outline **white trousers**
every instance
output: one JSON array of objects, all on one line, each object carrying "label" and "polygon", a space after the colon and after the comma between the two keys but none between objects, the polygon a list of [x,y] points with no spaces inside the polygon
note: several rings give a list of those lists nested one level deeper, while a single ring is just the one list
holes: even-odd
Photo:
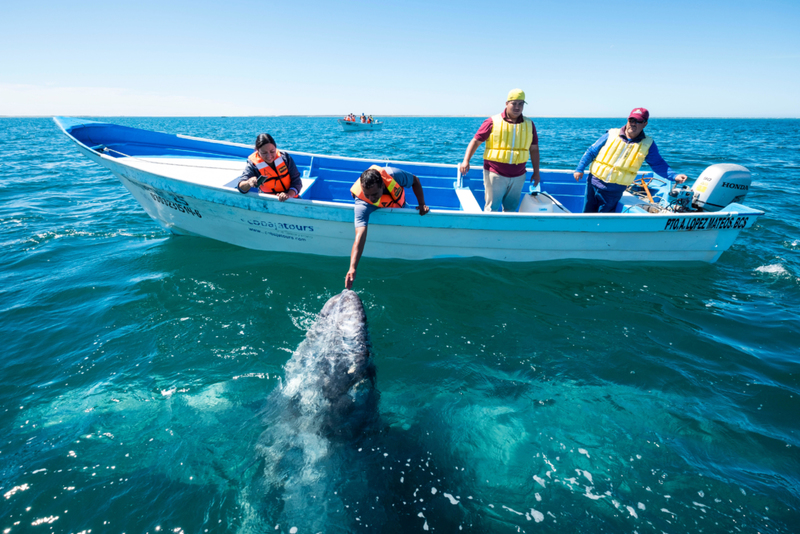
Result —
[{"label": "white trousers", "polygon": [[521,192],[526,180],[526,173],[516,177],[506,177],[484,169],[485,203],[484,211],[489,212],[497,212],[501,211],[514,212],[518,210],[521,198]]}]

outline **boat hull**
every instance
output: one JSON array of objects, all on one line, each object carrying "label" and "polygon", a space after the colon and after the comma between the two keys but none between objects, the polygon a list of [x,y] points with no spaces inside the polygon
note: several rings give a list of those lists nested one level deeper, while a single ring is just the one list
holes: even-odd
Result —
[{"label": "boat hull", "polygon": [[[653,214],[647,213],[603,214],[553,213],[486,213],[474,211],[435,209],[422,218],[414,209],[381,209],[372,214],[364,257],[416,260],[477,257],[506,262],[533,262],[559,260],[652,261],[682,261],[713,262],[732,245],[740,231],[751,226],[762,212],[733,204],[725,211],[714,213]],[[243,195],[237,191],[238,176],[245,165],[244,159],[212,157],[198,158],[173,158],[112,157],[73,138],[82,152],[89,158],[110,170],[132,194],[148,214],[165,228],[175,233],[202,236],[250,249],[345,257],[350,255],[354,235],[353,202],[295,199],[279,202],[275,196],[253,191]],[[376,162],[351,160],[354,167],[365,168]],[[330,160],[334,164],[338,158],[318,156]],[[438,172],[450,167],[439,165]]]},{"label": "boat hull", "polygon": [[[494,260],[525,262],[572,259],[620,261],[689,261],[712,262],[733,243],[741,228],[751,224],[748,216],[730,215],[715,218],[727,229],[696,233],[688,243],[684,231],[664,231],[670,224],[670,217],[639,216],[630,229],[630,215],[625,222],[606,216],[592,216],[593,231],[585,231],[586,217],[580,215],[579,225],[553,221],[553,215],[532,216],[523,223],[498,224],[496,229],[469,228],[466,220],[454,229],[452,217],[445,215],[445,221],[437,221],[437,214],[428,214],[430,225],[418,226],[408,218],[420,218],[414,210],[386,210],[372,215],[366,257],[419,260],[449,257],[481,257]],[[354,234],[352,210],[336,206],[314,206],[313,212],[299,202],[254,201],[246,196],[234,197],[225,205],[214,194],[210,199],[207,191],[165,182],[161,177],[142,171],[108,166],[153,219],[174,233],[203,236],[250,249],[334,256],[349,256]],[[480,215],[462,214],[461,218],[480,218]]]},{"label": "boat hull", "polygon": [[345,132],[370,131],[377,131],[382,130],[384,122],[364,123],[358,122],[346,121],[342,119],[338,119],[339,124]]}]

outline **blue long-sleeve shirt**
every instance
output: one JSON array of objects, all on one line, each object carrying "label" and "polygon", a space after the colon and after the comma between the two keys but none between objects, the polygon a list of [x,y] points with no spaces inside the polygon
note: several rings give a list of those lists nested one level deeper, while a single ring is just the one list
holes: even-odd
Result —
[{"label": "blue long-sleeve shirt", "polygon": [[[644,161],[650,166],[654,173],[671,181],[675,181],[675,178],[678,174],[670,168],[659,152],[655,142],[653,142]],[[581,173],[593,162],[608,139],[610,133],[606,132],[585,152],[578,165],[575,171]],[[602,189],[624,189],[627,187],[620,184],[612,184],[604,182],[596,177],[592,176],[593,184]],[[624,142],[629,143],[641,142],[645,137],[645,133],[641,132],[635,139],[629,139],[624,135],[624,126],[620,131],[620,137]]]}]

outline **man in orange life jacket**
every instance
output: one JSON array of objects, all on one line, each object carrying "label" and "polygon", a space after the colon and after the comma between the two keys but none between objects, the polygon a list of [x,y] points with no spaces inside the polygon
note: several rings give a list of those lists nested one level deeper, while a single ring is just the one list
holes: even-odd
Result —
[{"label": "man in orange life jacket", "polygon": [[255,147],[255,152],[248,157],[248,163],[237,186],[240,192],[247,193],[252,187],[258,187],[262,192],[276,195],[281,202],[299,195],[302,188],[300,173],[289,153],[279,151],[273,138],[270,134],[262,133],[257,136]]},{"label": "man in orange life jacket", "polygon": [[574,172],[574,177],[578,182],[583,177],[586,167],[590,165],[590,173],[588,177],[584,213],[599,213],[613,212],[627,187],[633,182],[642,164],[646,162],[655,173],[677,183],[686,182],[687,176],[673,171],[661,156],[653,139],[643,132],[649,121],[649,111],[644,108],[636,108],[631,111],[626,126],[609,130],[602,136],[586,151]]},{"label": "man in orange life jacket", "polygon": [[419,180],[416,176],[400,169],[391,167],[381,168],[373,165],[361,174],[360,178],[354,184],[351,189],[351,194],[355,200],[354,218],[355,222],[355,238],[351,253],[350,266],[345,279],[345,287],[351,290],[356,276],[356,270],[365,246],[367,234],[367,228],[370,214],[378,208],[397,208],[406,207],[404,188],[411,187],[419,204],[417,208],[421,216],[429,213],[429,208],[425,204],[423,189]]}]

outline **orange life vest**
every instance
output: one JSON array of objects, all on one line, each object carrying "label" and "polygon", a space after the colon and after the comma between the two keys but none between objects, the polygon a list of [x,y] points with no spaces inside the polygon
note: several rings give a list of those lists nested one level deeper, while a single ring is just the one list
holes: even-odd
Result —
[{"label": "orange life vest", "polygon": [[291,179],[286,162],[279,151],[273,163],[277,171],[270,165],[263,160],[256,150],[255,152],[248,157],[248,160],[255,165],[261,175],[267,179],[260,185],[260,190],[265,193],[275,194],[288,191],[291,184]]},{"label": "orange life vest", "polygon": [[355,182],[351,188],[351,193],[356,197],[372,205],[383,208],[399,208],[405,206],[405,195],[404,188],[397,183],[384,169],[379,169],[384,186],[384,192],[378,202],[371,202],[364,194],[361,185],[360,178]]}]

